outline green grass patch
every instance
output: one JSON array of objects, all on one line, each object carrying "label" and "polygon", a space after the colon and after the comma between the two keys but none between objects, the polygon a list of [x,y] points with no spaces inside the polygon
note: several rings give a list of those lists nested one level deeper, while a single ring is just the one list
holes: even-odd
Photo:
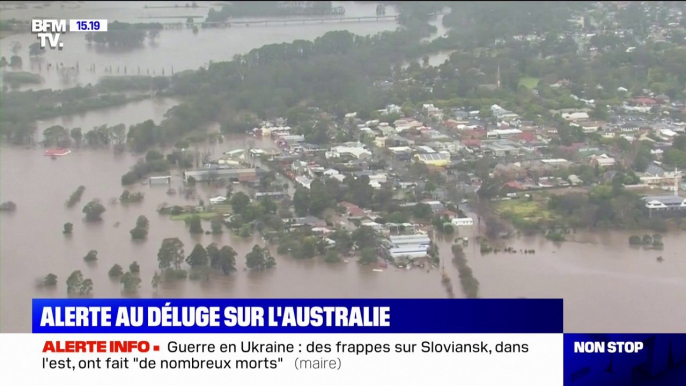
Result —
[{"label": "green grass patch", "polygon": [[197,216],[204,220],[207,220],[215,217],[219,215],[215,212],[200,212],[196,213],[185,213],[183,214],[170,216],[170,219],[174,221],[184,221],[194,216]]},{"label": "green grass patch", "polygon": [[519,218],[531,221],[542,220],[551,220],[556,216],[545,207],[545,203],[538,201],[531,201],[520,199],[518,200],[506,200],[497,202],[495,206],[497,212],[507,218],[519,217]]},{"label": "green grass patch", "polygon": [[519,83],[520,86],[524,86],[528,88],[528,89],[532,89],[536,88],[537,85],[540,80],[540,78],[530,77],[522,77],[524,78],[520,78]]}]

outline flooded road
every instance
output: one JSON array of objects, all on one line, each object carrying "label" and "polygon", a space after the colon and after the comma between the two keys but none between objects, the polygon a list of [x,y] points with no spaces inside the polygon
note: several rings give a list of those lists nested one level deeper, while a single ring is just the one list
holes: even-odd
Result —
[{"label": "flooded road", "polygon": [[[97,83],[99,77],[113,75],[149,75],[166,75],[207,65],[211,61],[231,61],[236,54],[243,54],[268,44],[291,42],[295,40],[313,40],[329,31],[346,30],[359,35],[371,35],[384,31],[394,30],[398,25],[394,20],[364,22],[332,22],[299,24],[293,23],[282,25],[253,25],[249,27],[237,23],[229,28],[217,28],[201,29],[196,35],[188,28],[163,30],[154,43],[146,40],[140,48],[114,49],[88,44],[81,32],[63,34],[64,50],[48,50],[38,59],[28,57],[28,47],[37,41],[36,36],[29,33],[9,36],[0,40],[0,50],[8,59],[12,54],[8,46],[16,40],[22,47],[18,54],[24,62],[21,70],[41,74],[44,83],[24,86],[19,90],[52,88],[57,89]],[[185,14],[192,11],[206,16],[210,8],[189,9],[144,9],[145,2],[97,2],[81,4],[78,17],[136,22],[167,22],[171,20],[143,18],[146,12],[155,12]],[[333,6],[340,5],[346,7],[346,16],[376,16],[376,3],[342,2],[333,2]],[[34,17],[39,13],[36,9],[4,11],[2,18],[19,17],[25,13]],[[54,7],[50,16],[72,18],[77,15]],[[54,69],[58,64],[67,68],[79,66],[79,71],[73,70],[66,75]],[[388,7],[386,15],[393,15],[393,7]],[[104,72],[107,65],[113,69],[111,73]],[[210,3],[198,2],[200,6],[209,6]],[[147,2],[150,7],[158,2]],[[48,71],[48,63],[52,64],[52,69]],[[88,69],[95,65],[94,73]],[[185,4],[177,2],[167,2],[171,4]],[[41,10],[40,15],[48,11]]]}]

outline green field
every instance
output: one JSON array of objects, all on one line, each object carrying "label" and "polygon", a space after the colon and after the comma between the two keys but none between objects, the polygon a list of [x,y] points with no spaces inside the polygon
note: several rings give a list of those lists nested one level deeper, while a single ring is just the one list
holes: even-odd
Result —
[{"label": "green field", "polygon": [[540,79],[541,78],[529,77],[522,77],[524,78],[520,78],[519,83],[520,86],[524,86],[528,88],[529,89],[534,89],[537,85]]},{"label": "green field", "polygon": [[549,220],[554,218],[554,214],[547,209],[541,201],[530,201],[522,199],[518,199],[516,200],[510,200],[500,201],[495,204],[496,212],[507,218],[519,217],[520,218],[531,221],[535,221],[540,219]]},{"label": "green field", "polygon": [[219,215],[215,212],[200,212],[198,213],[185,213],[183,214],[170,216],[170,219],[174,221],[184,221],[194,216],[197,216],[205,220],[210,219]]}]

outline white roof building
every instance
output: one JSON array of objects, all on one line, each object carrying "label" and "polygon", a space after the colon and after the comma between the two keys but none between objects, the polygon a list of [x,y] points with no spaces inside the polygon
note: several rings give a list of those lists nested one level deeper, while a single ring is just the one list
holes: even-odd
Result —
[{"label": "white roof building", "polygon": [[372,154],[371,152],[361,147],[336,146],[330,149],[330,151],[326,152],[325,155],[327,159],[332,158],[337,158],[343,156],[351,156],[358,159],[370,157]]},{"label": "white roof building", "polygon": [[209,201],[212,204],[220,204],[225,202],[226,201],[227,201],[226,197],[220,196],[216,196],[218,197],[210,198]]},{"label": "white roof building", "polygon": [[295,178],[295,181],[307,189],[310,189],[311,184],[313,181],[313,180],[304,176],[299,176]]},{"label": "white roof building", "polygon": [[574,121],[587,120],[589,119],[589,115],[585,112],[575,112],[571,113],[565,113],[561,114],[562,118],[569,121]]}]

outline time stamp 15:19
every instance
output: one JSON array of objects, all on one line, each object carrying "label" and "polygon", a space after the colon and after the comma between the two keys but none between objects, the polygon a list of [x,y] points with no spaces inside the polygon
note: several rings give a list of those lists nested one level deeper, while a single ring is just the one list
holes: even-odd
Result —
[{"label": "time stamp 15:19", "polygon": [[63,48],[63,44],[60,40],[61,34],[69,32],[106,32],[108,24],[106,19],[100,20],[83,20],[73,19],[69,20],[61,19],[33,19],[31,25],[31,32],[37,35],[41,48],[45,48],[49,47],[53,49],[59,49]]}]

